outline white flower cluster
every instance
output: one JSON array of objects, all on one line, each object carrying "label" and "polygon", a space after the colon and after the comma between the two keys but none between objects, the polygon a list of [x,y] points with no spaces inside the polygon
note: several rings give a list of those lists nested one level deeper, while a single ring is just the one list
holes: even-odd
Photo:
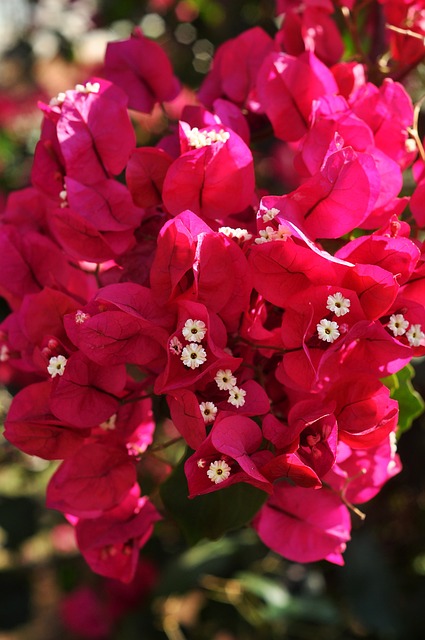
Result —
[{"label": "white flower cluster", "polygon": [[411,324],[409,328],[409,322],[404,318],[403,314],[392,314],[388,323],[387,326],[393,333],[394,337],[405,335],[411,347],[416,347],[421,346],[425,338],[425,333],[421,331],[421,324]]},{"label": "white flower cluster", "polygon": [[[316,327],[319,339],[325,342],[332,343],[340,336],[340,328],[337,322],[322,318]],[[328,296],[327,301],[326,308],[332,312],[338,317],[341,317],[349,313],[351,302],[348,298],[344,297],[340,292],[337,292]]]},{"label": "white flower cluster", "polygon": [[95,93],[95,94],[99,93],[100,89],[100,84],[97,82],[94,83],[88,82],[84,85],[80,84],[75,85],[75,91],[76,91],[83,94]]},{"label": "white flower cluster", "polygon": [[49,106],[53,107],[62,105],[66,98],[66,93],[64,92],[59,92],[58,94],[49,101]]},{"label": "white flower cluster", "polygon": [[222,129],[218,132],[214,130],[208,131],[201,131],[196,127],[194,127],[186,134],[188,139],[189,146],[197,149],[212,145],[213,143],[220,142],[225,143],[230,138],[230,134]]},{"label": "white flower cluster", "polygon": [[229,392],[228,402],[237,408],[243,406],[245,402],[246,391],[243,389],[237,386],[237,380],[230,369],[221,369],[217,371],[214,379],[219,389],[224,390]]},{"label": "white flower cluster", "polygon": [[224,227],[220,227],[218,230],[219,233],[221,233],[231,239],[235,239],[240,243],[246,242],[252,238],[252,234],[248,233],[247,229],[238,228]]},{"label": "white flower cluster", "polygon": [[280,212],[280,210],[276,208],[270,208],[272,209],[267,209],[265,213],[263,214],[262,219],[264,223],[268,222],[274,219]]},{"label": "white flower cluster", "polygon": [[[237,386],[237,380],[230,369],[221,369],[217,371],[214,379],[219,389],[229,392],[228,402],[237,408],[243,406],[245,402],[246,391],[243,389]],[[208,401],[200,403],[199,407],[203,418],[206,424],[212,423],[216,417],[218,409],[213,402]]]},{"label": "white flower cluster", "polygon": [[91,317],[90,316],[90,315],[86,313],[81,310],[77,310],[74,317],[74,320],[76,324],[82,324]]},{"label": "white flower cluster", "polygon": [[184,347],[176,335],[169,341],[169,348],[172,353],[179,356],[184,365],[192,369],[196,369],[206,361],[207,355],[205,350],[200,343],[205,337],[207,330],[205,323],[200,320],[187,319],[182,330],[182,335],[188,343]]},{"label": "white flower cluster", "polygon": [[[92,83],[88,81],[85,85],[81,84],[76,84],[74,90],[82,94],[99,93],[100,89],[100,84],[97,82]],[[56,97],[52,98],[49,103],[49,106],[53,107],[62,105],[66,98],[66,92],[59,92]]]},{"label": "white flower cluster", "polygon": [[265,230],[259,230],[259,237],[255,239],[255,244],[262,244],[266,242],[277,241],[286,241],[292,234],[292,230],[288,226],[283,224],[279,224],[277,230],[270,226],[267,226]]}]

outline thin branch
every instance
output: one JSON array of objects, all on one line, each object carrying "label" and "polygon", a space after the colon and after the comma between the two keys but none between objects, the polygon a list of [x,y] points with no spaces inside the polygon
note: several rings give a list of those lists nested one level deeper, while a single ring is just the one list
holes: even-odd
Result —
[{"label": "thin branch", "polygon": [[149,448],[149,452],[152,453],[159,451],[161,451],[183,440],[183,436],[179,436],[174,438],[163,443],[158,443],[157,445],[153,445]]},{"label": "thin branch", "polygon": [[352,17],[350,10],[346,6],[342,6],[340,9],[345,22],[347,28],[352,39],[353,44],[357,55],[362,61],[366,62],[367,60],[366,56],[363,50],[357,26]]}]

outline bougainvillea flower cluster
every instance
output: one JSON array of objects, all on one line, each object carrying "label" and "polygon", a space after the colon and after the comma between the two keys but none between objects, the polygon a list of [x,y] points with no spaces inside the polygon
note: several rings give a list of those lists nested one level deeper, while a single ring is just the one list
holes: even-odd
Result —
[{"label": "bougainvillea flower cluster", "polygon": [[[424,157],[419,157],[412,102],[402,85],[388,76],[379,85],[371,82],[366,64],[340,61],[345,46],[332,16],[337,2],[277,2],[284,21],[273,38],[258,26],[219,46],[213,65],[196,96],[187,105],[180,101],[180,117],[154,146],[138,146],[132,119],[179,95],[180,84],[164,51],[137,29],[130,39],[108,45],[104,73],[40,105],[44,117],[33,165],[31,186],[10,196],[0,226],[0,292],[11,309],[0,328],[0,360],[19,389],[6,420],[5,438],[28,454],[60,462],[47,487],[47,506],[61,511],[74,526],[80,551],[94,572],[128,582],[135,576],[140,549],[150,537],[157,521],[168,516],[166,506],[146,488],[139,472],[163,420],[171,420],[187,447],[183,466],[190,500],[237,485],[251,485],[263,494],[263,504],[249,522],[266,545],[289,559],[300,562],[324,559],[340,564],[350,533],[350,508],[371,499],[401,467],[395,446],[399,408],[383,381],[425,353],[425,246],[418,229],[424,225]],[[291,187],[263,185],[257,166],[265,154],[257,139],[264,134],[293,163]],[[413,166],[418,187],[411,200],[411,218],[405,212],[409,197],[400,197],[404,171]],[[399,26],[417,6],[413,2],[381,2],[387,15],[399,12]],[[389,43],[396,59],[416,60],[418,43],[406,54],[394,32]]]}]

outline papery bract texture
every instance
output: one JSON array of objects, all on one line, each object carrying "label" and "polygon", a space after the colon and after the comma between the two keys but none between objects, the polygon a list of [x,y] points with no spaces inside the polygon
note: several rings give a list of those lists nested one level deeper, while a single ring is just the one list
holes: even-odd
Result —
[{"label": "papery bract texture", "polygon": [[281,483],[275,487],[274,493],[260,511],[253,521],[253,525],[263,542],[275,551],[290,560],[297,562],[309,562],[322,559],[327,559],[338,564],[344,564],[341,554],[345,549],[346,543],[350,538],[351,523],[348,509],[341,501],[338,495],[325,488],[314,490],[291,486],[285,483]]},{"label": "papery bract texture", "polygon": [[178,93],[180,85],[173,73],[171,64],[166,54],[159,45],[143,35],[141,28],[135,28],[130,39],[109,43],[105,55],[105,72],[108,79],[115,83],[125,91],[129,98],[129,108],[143,112],[150,113],[156,103],[174,99]]}]

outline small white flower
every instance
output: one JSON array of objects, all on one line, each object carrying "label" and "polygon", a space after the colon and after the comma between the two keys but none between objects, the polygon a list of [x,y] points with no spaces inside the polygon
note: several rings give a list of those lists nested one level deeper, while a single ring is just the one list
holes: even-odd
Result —
[{"label": "small white flower", "polygon": [[206,460],[202,458],[200,458],[199,460],[198,458],[197,464],[198,468],[204,468],[206,464]]},{"label": "small white flower", "polygon": [[279,209],[275,208],[271,208],[266,210],[262,217],[264,223],[268,222],[272,220],[280,213]]},{"label": "small white flower", "polygon": [[217,413],[217,407],[211,402],[202,402],[199,406],[201,413],[206,424],[210,423],[214,421]]},{"label": "small white flower", "polygon": [[216,374],[214,379],[217,385],[220,390],[229,390],[233,388],[236,384],[237,380],[233,375],[232,371],[228,369],[224,370],[218,370]]},{"label": "small white flower", "polygon": [[216,484],[218,484],[228,479],[230,475],[231,471],[231,467],[223,460],[218,460],[210,464],[209,469],[207,473],[209,479]]},{"label": "small white flower", "polygon": [[186,340],[194,342],[201,342],[205,335],[207,331],[206,325],[202,320],[197,320],[187,319],[182,330],[183,335]]},{"label": "small white flower", "polygon": [[409,326],[409,322],[406,320],[402,314],[394,314],[390,316],[390,320],[387,326],[393,333],[395,337],[400,336],[405,334],[408,326]]},{"label": "small white flower", "polygon": [[331,311],[338,317],[343,316],[348,313],[349,313],[350,309],[351,301],[347,298],[343,296],[340,292],[336,293],[328,296],[327,301],[326,307]]},{"label": "small white flower", "polygon": [[82,324],[91,317],[90,316],[90,315],[80,310],[77,310],[74,318],[76,324]]},{"label": "small white flower", "polygon": [[228,402],[236,407],[240,407],[244,405],[245,401],[246,391],[241,388],[235,386],[229,390],[229,395]]},{"label": "small white flower", "polygon": [[202,346],[196,343],[192,342],[182,349],[181,359],[184,365],[193,369],[197,368],[203,364],[207,360],[207,355],[205,351]]},{"label": "small white flower", "polygon": [[169,345],[169,349],[172,353],[176,355],[180,355],[182,351],[183,347],[182,343],[181,343],[177,337],[178,336],[175,336],[170,340]]},{"label": "small white flower", "polygon": [[115,430],[116,426],[117,414],[113,414],[110,418],[99,425],[102,429],[106,431]]},{"label": "small white flower", "polygon": [[53,378],[57,375],[63,376],[64,371],[67,363],[67,359],[62,355],[58,355],[60,356],[50,358],[49,363],[47,369],[52,378]]},{"label": "small white flower", "polygon": [[65,184],[62,191],[60,191],[59,195],[60,201],[61,199],[60,206],[61,208],[65,208],[68,206],[67,195],[67,190]]},{"label": "small white flower", "polygon": [[416,325],[411,325],[409,329],[406,334],[410,345],[416,347],[420,346],[425,337],[425,333],[421,331],[421,324],[414,324]]},{"label": "small white flower", "polygon": [[273,237],[275,233],[274,229],[270,226],[267,226],[265,230],[261,230],[259,231],[259,235],[260,237],[255,239],[255,243],[257,244],[261,244],[263,243],[272,241]]},{"label": "small white flower", "polygon": [[328,319],[321,319],[317,326],[318,337],[322,340],[326,342],[332,343],[340,336],[340,332],[338,330],[338,325],[336,322],[327,320]]},{"label": "small white flower", "polygon": [[409,153],[417,152],[417,146],[416,141],[412,138],[408,138],[405,142],[405,150],[408,154]]}]

